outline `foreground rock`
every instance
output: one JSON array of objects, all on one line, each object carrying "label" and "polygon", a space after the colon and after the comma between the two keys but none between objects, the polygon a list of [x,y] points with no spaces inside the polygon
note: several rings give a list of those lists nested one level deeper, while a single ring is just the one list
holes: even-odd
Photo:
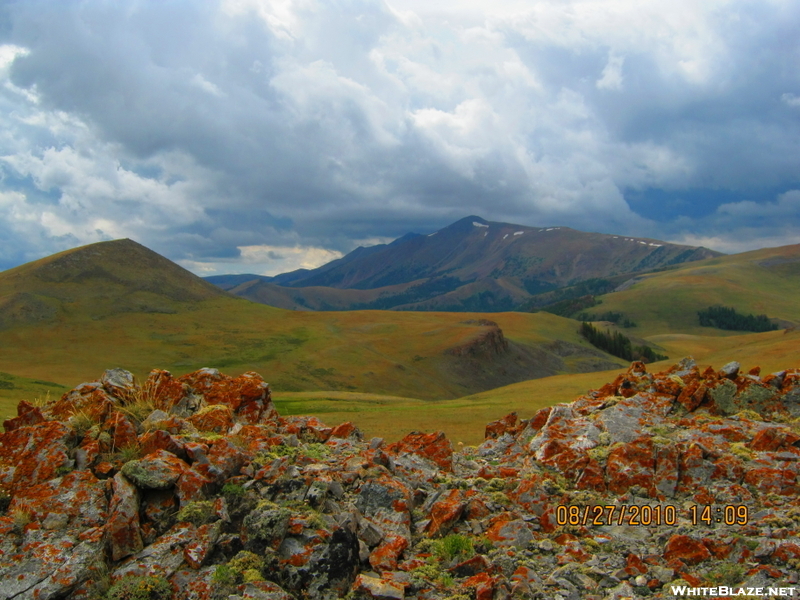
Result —
[{"label": "foreground rock", "polygon": [[628,597],[672,598],[671,585],[796,588],[800,577],[800,426],[800,369],[761,376],[757,368],[744,373],[737,363],[701,372],[690,358],[663,373],[651,374],[638,362],[614,381],[567,404],[546,408],[524,420],[512,413],[488,425],[484,444],[455,453],[444,434],[413,432],[395,444],[363,439],[352,423],[329,427],[313,417],[280,417],[273,406],[268,385],[254,372],[233,378],[208,368],[178,378],[157,370],[140,387],[125,370],[109,370],[96,382],[82,384],[48,407],[23,402],[0,436],[0,600],[61,598],[292,599],[317,598],[497,600],[515,598],[610,599]]}]

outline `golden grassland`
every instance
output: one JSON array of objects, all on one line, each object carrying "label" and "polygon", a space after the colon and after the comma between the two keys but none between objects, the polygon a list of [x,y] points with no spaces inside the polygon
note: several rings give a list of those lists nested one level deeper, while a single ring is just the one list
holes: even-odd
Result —
[{"label": "golden grassland", "polygon": [[112,315],[96,320],[81,316],[66,318],[44,327],[29,324],[0,332],[0,364],[3,370],[21,376],[73,383],[95,379],[107,368],[119,365],[142,378],[153,368],[165,368],[177,375],[208,365],[234,376],[250,369],[263,374],[275,388],[287,391],[321,390],[358,391],[430,399],[459,397],[471,391],[449,375],[442,359],[445,350],[465,343],[486,329],[473,321],[488,317],[498,322],[508,339],[526,344],[538,344],[560,339],[584,345],[571,320],[547,314],[508,313],[494,314],[369,311],[311,313],[281,310],[227,297],[197,303],[192,309],[178,314],[132,313]]}]

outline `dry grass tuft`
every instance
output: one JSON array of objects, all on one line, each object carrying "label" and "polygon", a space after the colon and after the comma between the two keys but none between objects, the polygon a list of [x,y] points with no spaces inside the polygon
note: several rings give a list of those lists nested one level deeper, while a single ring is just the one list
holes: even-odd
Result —
[{"label": "dry grass tuft", "polygon": [[44,396],[37,396],[33,398],[30,402],[33,406],[40,409],[49,407],[53,402],[50,395],[50,391],[47,390]]}]

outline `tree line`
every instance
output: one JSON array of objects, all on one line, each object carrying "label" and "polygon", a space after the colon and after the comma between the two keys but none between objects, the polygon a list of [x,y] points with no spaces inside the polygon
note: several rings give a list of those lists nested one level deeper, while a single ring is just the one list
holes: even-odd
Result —
[{"label": "tree line", "polygon": [[630,339],[619,332],[602,332],[589,323],[584,321],[578,332],[594,346],[612,355],[628,361],[639,360],[648,363],[669,358],[666,356],[658,353],[648,346],[644,345],[633,345]]},{"label": "tree line", "polygon": [[697,312],[701,326],[712,327],[727,330],[762,332],[775,330],[779,327],[773,323],[769,319],[765,314],[755,316],[751,314],[744,315],[737,312],[734,308],[721,306],[714,306]]}]

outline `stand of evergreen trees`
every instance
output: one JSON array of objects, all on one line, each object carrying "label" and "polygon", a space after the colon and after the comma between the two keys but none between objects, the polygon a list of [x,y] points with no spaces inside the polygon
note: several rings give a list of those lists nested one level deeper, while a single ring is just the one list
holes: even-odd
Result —
[{"label": "stand of evergreen trees", "polygon": [[609,321],[626,328],[637,327],[636,323],[625,316],[624,313],[613,311],[609,311],[599,314],[595,314],[586,312],[582,312],[577,315],[576,319],[582,321]]},{"label": "stand of evergreen trees", "polygon": [[634,346],[629,338],[618,332],[604,332],[600,331],[588,322],[582,322],[579,331],[582,336],[594,346],[611,354],[625,360],[632,361],[639,360],[646,363],[662,360],[669,357],[657,353],[651,348],[645,345],[640,345]]},{"label": "stand of evergreen trees", "polygon": [[770,321],[765,314],[755,316],[751,314],[745,315],[738,313],[733,307],[714,306],[697,312],[701,326],[714,327],[726,330],[731,330],[761,332],[776,330],[778,327]]}]

